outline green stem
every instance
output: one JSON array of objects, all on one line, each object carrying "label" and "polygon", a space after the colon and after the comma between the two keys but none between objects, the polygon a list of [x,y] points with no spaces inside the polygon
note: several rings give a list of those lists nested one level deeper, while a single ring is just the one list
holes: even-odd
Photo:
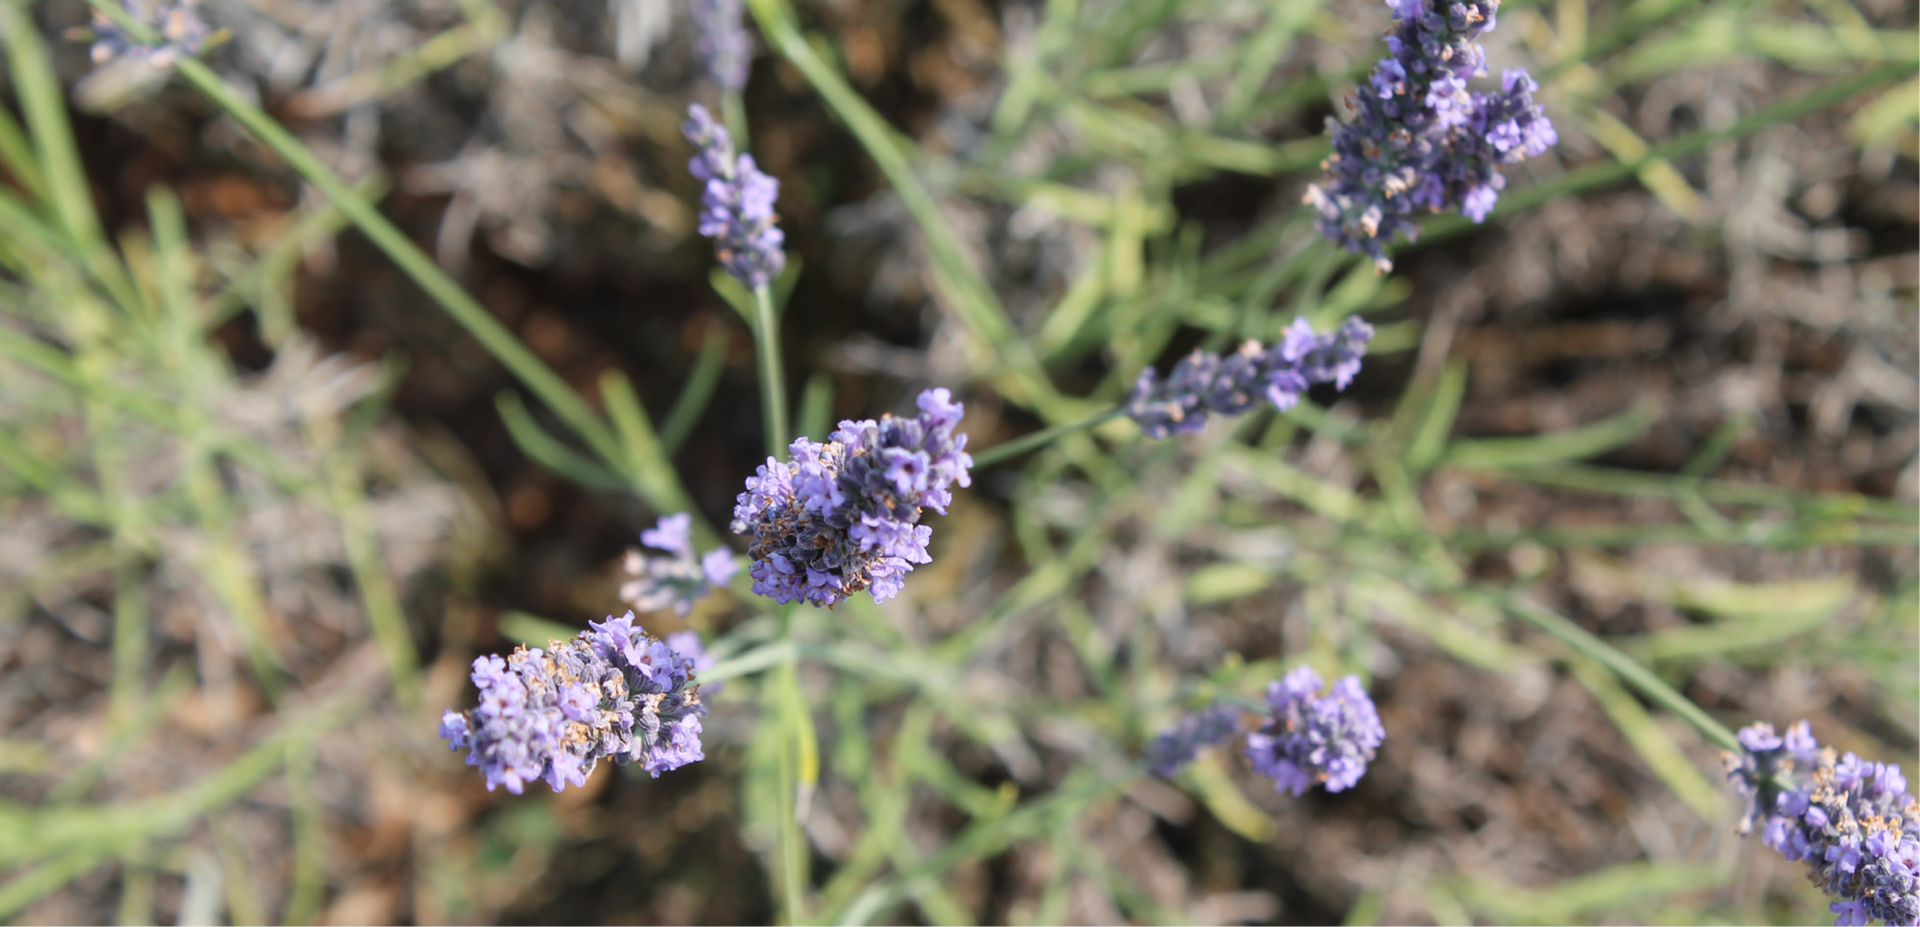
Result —
[{"label": "green stem", "polygon": [[727,127],[736,151],[743,152],[750,150],[749,130],[741,91],[723,90],[721,94],[721,115],[723,124]]},{"label": "green stem", "polygon": [[1710,741],[1728,750],[1738,751],[1742,749],[1734,734],[1685,696],[1672,688],[1644,666],[1566,618],[1514,594],[1500,596],[1501,605],[1510,613],[1559,639],[1604,665],[1620,678],[1648,698],[1684,720]]},{"label": "green stem", "polygon": [[1045,445],[1065,435],[1090,429],[1126,413],[1124,409],[1116,407],[1080,421],[1053,426],[991,447],[974,456],[974,470],[994,465],[1026,452]]},{"label": "green stem", "polygon": [[262,141],[338,207],[342,213],[433,298],[486,349],[612,465],[626,470],[626,459],[608,427],[553,369],[544,363],[374,207],[314,155],[312,151],[260,109],[233,92],[215,72],[195,59],[185,58],[176,65],[179,75]]},{"label": "green stem", "polygon": [[753,288],[756,311],[755,338],[760,370],[761,390],[764,408],[763,420],[769,454],[778,458],[786,448],[790,437],[783,370],[780,352],[779,325],[770,290],[765,283]]}]

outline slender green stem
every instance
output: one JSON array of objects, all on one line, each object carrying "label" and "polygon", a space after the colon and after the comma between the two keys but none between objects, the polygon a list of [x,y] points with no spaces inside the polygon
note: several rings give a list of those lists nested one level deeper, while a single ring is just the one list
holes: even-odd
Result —
[{"label": "slender green stem", "polygon": [[727,128],[736,151],[743,152],[750,150],[749,129],[741,91],[723,90],[721,94],[721,114],[723,123]]},{"label": "slender green stem", "polygon": [[756,313],[755,335],[760,372],[764,424],[769,455],[779,457],[790,439],[783,369],[780,352],[779,325],[770,290],[766,283],[753,288]]},{"label": "slender green stem", "polygon": [[365,199],[323,163],[307,147],[264,112],[234,92],[212,69],[189,57],[176,65],[179,75],[283,158],[293,169],[330,199],[342,213],[460,323],[473,337],[568,424],[610,464],[625,468],[625,457],[608,427],[556,372],[535,355]]},{"label": "slender green stem", "polygon": [[1053,426],[994,446],[974,455],[974,469],[980,469],[1000,463],[1031,450],[1041,447],[1065,435],[1090,429],[1126,413],[1124,409],[1117,407],[1080,421]]},{"label": "slender green stem", "polygon": [[1563,616],[1537,605],[1518,595],[1507,594],[1500,597],[1501,605],[1511,614],[1550,634],[1604,665],[1624,681],[1692,726],[1706,738],[1725,749],[1737,751],[1742,749],[1734,734],[1685,696],[1672,688],[1644,666]]}]

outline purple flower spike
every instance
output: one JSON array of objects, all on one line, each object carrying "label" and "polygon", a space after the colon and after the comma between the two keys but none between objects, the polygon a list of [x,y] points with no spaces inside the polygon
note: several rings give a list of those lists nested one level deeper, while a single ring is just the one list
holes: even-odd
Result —
[{"label": "purple flower spike", "polygon": [[1171,778],[1192,761],[1202,750],[1221,745],[1237,731],[1243,712],[1233,705],[1219,703],[1184,716],[1173,730],[1160,734],[1148,746],[1144,755],[1149,769],[1157,776]]},{"label": "purple flower spike", "polygon": [[647,555],[636,549],[628,549],[624,563],[624,571],[635,578],[620,586],[620,599],[640,611],[656,611],[671,607],[678,615],[688,615],[697,601],[707,596],[713,589],[725,586],[738,567],[733,552],[724,547],[716,548],[697,558],[691,542],[691,515],[680,513],[661,517],[655,528],[641,532],[640,539],[647,547],[666,552],[672,556]]},{"label": "purple flower spike", "polygon": [[487,654],[474,660],[472,678],[480,693],[479,704],[469,712],[446,711],[439,730],[454,751],[467,750],[467,764],[482,768],[489,791],[501,785],[518,795],[530,781],[545,780],[554,791],[581,785],[600,759],[609,757],[618,764],[637,763],[654,776],[704,758],[700,739],[702,707],[694,679],[694,661],[634,625],[631,613],[596,624],[568,641],[551,641],[545,650],[521,646],[506,658]]},{"label": "purple flower spike", "polygon": [[1920,802],[1906,791],[1906,782],[1897,765],[1868,762],[1851,753],[1836,758],[1835,750],[1820,747],[1802,720],[1781,739],[1767,723],[1755,723],[1737,734],[1743,750],[1724,755],[1729,778],[1749,803],[1738,831],[1748,833],[1755,820],[1765,816],[1762,841],[1791,861],[1804,861],[1811,881],[1836,900],[1829,906],[1838,926],[1863,925],[1876,918],[1888,924],[1920,924]]},{"label": "purple flower spike", "polygon": [[1200,430],[1208,414],[1241,415],[1263,399],[1283,412],[1293,407],[1310,384],[1333,383],[1343,391],[1357,373],[1374,329],[1357,317],[1349,317],[1335,334],[1316,335],[1304,319],[1296,319],[1281,341],[1268,349],[1251,340],[1227,357],[1197,351],[1177,363],[1165,382],[1150,368],[1142,372],[1128,401],[1127,412],[1151,439]]},{"label": "purple flower spike", "polygon": [[917,523],[925,507],[944,514],[951,501],[950,485],[970,486],[971,457],[965,453],[966,435],[953,431],[964,409],[942,387],[921,392],[917,417],[843,421],[824,445],[802,438],[793,442],[788,463],[769,458],[738,497],[731,531],[751,537],[753,591],[782,603],[801,601],[831,607],[854,593],[868,590],[876,602],[896,596],[913,564],[928,562],[929,527]]},{"label": "purple flower spike", "polygon": [[123,8],[134,18],[146,23],[160,35],[157,42],[150,44],[139,42],[97,9],[92,12],[91,30],[94,41],[89,55],[96,64],[103,64],[120,57],[141,61],[157,69],[169,69],[182,58],[198,54],[211,36],[211,30],[195,11],[195,0],[160,0],[144,3],[123,0]]},{"label": "purple flower spike", "polygon": [[697,227],[701,235],[714,239],[716,255],[727,271],[749,289],[765,285],[784,269],[783,232],[777,227],[774,206],[778,196],[779,181],[758,170],[751,155],[736,155],[729,134],[699,104],[691,104],[682,130],[685,137],[699,149],[689,163],[689,171],[706,185]]},{"label": "purple flower spike", "polygon": [[742,0],[693,0],[690,11],[696,34],[695,43],[696,55],[712,80],[726,90],[737,91],[745,86],[749,71],[752,48],[751,38],[742,25]]},{"label": "purple flower spike", "polygon": [[1498,93],[1468,92],[1467,80],[1486,74],[1485,53],[1474,40],[1494,27],[1499,0],[1390,0],[1396,24],[1385,40],[1390,54],[1374,66],[1367,90],[1350,99],[1356,118],[1347,125],[1328,119],[1333,152],[1324,163],[1327,181],[1309,187],[1304,199],[1318,211],[1321,234],[1352,252],[1365,253],[1383,273],[1392,267],[1384,249],[1397,233],[1414,241],[1419,228],[1409,217],[1417,210],[1457,209],[1477,223],[1490,214],[1505,183],[1502,167],[1545,153],[1558,140],[1552,124],[1531,97],[1538,85],[1522,70],[1505,71]]},{"label": "purple flower spike", "polygon": [[1272,715],[1260,730],[1247,736],[1247,754],[1257,772],[1274,780],[1277,789],[1299,796],[1316,783],[1335,793],[1357,784],[1386,735],[1374,705],[1355,675],[1338,680],[1324,697],[1319,694],[1323,680],[1309,667],[1301,666],[1270,686],[1268,700]]}]

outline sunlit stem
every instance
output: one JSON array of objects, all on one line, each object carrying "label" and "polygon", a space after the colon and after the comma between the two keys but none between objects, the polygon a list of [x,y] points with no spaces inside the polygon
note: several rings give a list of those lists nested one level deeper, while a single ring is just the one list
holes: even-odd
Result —
[{"label": "sunlit stem", "polygon": [[991,466],[1046,445],[1063,436],[1092,428],[1125,414],[1124,408],[1117,407],[1080,421],[1054,426],[999,444],[973,455],[973,465],[975,469]]},{"label": "sunlit stem", "polygon": [[1738,751],[1743,749],[1734,734],[1685,696],[1668,685],[1646,667],[1561,615],[1534,604],[1522,596],[1510,594],[1504,597],[1503,604],[1510,613],[1555,637],[1604,665],[1617,676],[1649,699],[1685,721],[1711,742],[1727,750]]},{"label": "sunlit stem", "polygon": [[760,284],[753,289],[756,312],[755,339],[759,363],[764,424],[768,453],[776,457],[781,455],[790,439],[783,370],[781,361],[778,323],[770,290],[767,284]]}]

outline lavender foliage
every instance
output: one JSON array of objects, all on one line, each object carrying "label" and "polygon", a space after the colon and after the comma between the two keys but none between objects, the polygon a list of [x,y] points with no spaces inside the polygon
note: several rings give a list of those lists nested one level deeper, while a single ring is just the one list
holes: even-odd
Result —
[{"label": "lavender foliage", "polygon": [[635,578],[620,586],[620,599],[640,611],[656,611],[670,607],[679,615],[688,615],[697,601],[707,596],[713,588],[723,587],[738,568],[733,552],[724,547],[716,548],[697,558],[691,540],[691,516],[685,513],[660,517],[655,528],[641,532],[641,543],[652,549],[667,552],[670,556],[652,556],[632,548],[625,554],[624,571]]},{"label": "lavender foliage", "polygon": [[1486,74],[1485,52],[1474,40],[1495,27],[1499,0],[1389,0],[1396,24],[1386,38],[1389,54],[1374,65],[1369,81],[1350,101],[1356,117],[1350,124],[1328,118],[1333,152],[1323,164],[1328,179],[1309,187],[1304,199],[1318,211],[1321,234],[1352,252],[1364,252],[1383,273],[1392,267],[1383,250],[1396,234],[1415,240],[1419,228],[1410,218],[1415,211],[1457,209],[1478,223],[1491,211],[1505,182],[1501,168],[1545,152],[1559,140],[1549,119],[1531,97],[1537,87],[1524,70],[1506,70],[1499,92],[1467,91],[1468,79]]},{"label": "lavender foliage", "polygon": [[952,485],[970,486],[971,457],[965,453],[966,435],[953,431],[964,411],[943,387],[920,393],[917,417],[843,421],[825,444],[801,438],[792,443],[789,463],[769,458],[738,497],[731,531],[751,537],[753,591],[782,603],[801,601],[830,607],[864,589],[880,602],[897,594],[912,565],[931,561],[926,549],[931,529],[918,523],[925,507],[945,514]]},{"label": "lavender foliage", "polygon": [[1194,760],[1202,750],[1218,746],[1231,738],[1238,728],[1243,713],[1238,707],[1224,703],[1219,703],[1184,716],[1173,729],[1157,736],[1145,749],[1145,759],[1150,772],[1169,779]]},{"label": "lavender foliage", "polygon": [[568,641],[551,641],[546,649],[519,647],[506,658],[488,654],[475,659],[471,677],[480,692],[479,704],[469,712],[446,711],[439,730],[454,751],[467,750],[467,764],[482,768],[489,791],[501,785],[518,795],[529,781],[545,780],[555,792],[581,784],[602,757],[620,764],[637,763],[654,776],[704,758],[700,718],[704,711],[695,682],[693,661],[634,624],[632,613],[595,624]]},{"label": "lavender foliage", "polygon": [[1728,776],[1739,793],[1750,800],[1738,831],[1748,833],[1756,821],[1764,821],[1762,841],[1791,861],[1805,862],[1810,880],[1834,900],[1830,905],[1837,927],[1852,927],[1877,919],[1894,926],[1920,924],[1920,803],[1909,793],[1899,765],[1868,762],[1849,752],[1842,756],[1818,743],[1802,720],[1780,737],[1768,723],[1755,723],[1737,733],[1743,750],[1725,755]]},{"label": "lavender foliage", "polygon": [[1267,699],[1272,714],[1259,730],[1248,735],[1247,754],[1257,772],[1274,780],[1277,789],[1299,796],[1316,783],[1324,784],[1329,793],[1351,788],[1361,778],[1386,735],[1374,705],[1355,675],[1341,678],[1325,696],[1319,695],[1323,680],[1309,667],[1301,666],[1270,686]]},{"label": "lavender foliage", "polygon": [[749,73],[752,48],[750,36],[742,25],[743,6],[740,0],[692,0],[690,12],[695,31],[695,48],[696,56],[710,78],[724,90],[737,92],[745,86]]},{"label": "lavender foliage", "polygon": [[204,48],[211,34],[210,28],[196,13],[194,0],[157,0],[153,2],[123,0],[123,6],[131,17],[152,27],[158,34],[158,42],[142,43],[97,9],[92,11],[91,29],[93,40],[89,55],[96,64],[104,64],[118,58],[141,61],[157,69],[169,69],[183,57],[195,55]]},{"label": "lavender foliage", "polygon": [[1317,335],[1304,319],[1296,319],[1281,341],[1268,348],[1251,341],[1226,357],[1198,351],[1179,361],[1164,382],[1151,367],[1141,373],[1125,408],[1147,437],[1156,439],[1201,430],[1209,413],[1239,416],[1264,399],[1282,411],[1292,408],[1310,385],[1333,382],[1342,391],[1357,373],[1374,329],[1357,317],[1349,317],[1335,334]]},{"label": "lavender foliage", "polygon": [[716,255],[727,272],[751,289],[767,284],[784,269],[783,232],[777,227],[774,207],[779,192],[779,181],[759,171],[751,155],[735,153],[727,128],[716,123],[703,107],[692,103],[682,127],[684,136],[699,149],[689,163],[689,171],[705,184],[698,224],[699,234],[714,239]]}]

